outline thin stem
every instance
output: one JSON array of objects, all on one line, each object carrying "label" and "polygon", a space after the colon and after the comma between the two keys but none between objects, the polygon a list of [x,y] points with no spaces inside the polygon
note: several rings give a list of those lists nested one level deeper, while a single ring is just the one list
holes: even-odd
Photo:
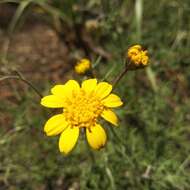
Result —
[{"label": "thin stem", "polygon": [[115,88],[118,83],[123,77],[127,72],[128,71],[128,67],[126,66],[124,70],[114,79],[113,84],[113,90]]},{"label": "thin stem", "polygon": [[12,19],[8,29],[8,39],[5,40],[3,47],[3,57],[2,59],[3,63],[7,64],[8,63],[7,58],[8,53],[10,45],[12,39],[12,35],[17,23],[18,23],[18,21],[23,13],[26,7],[29,5],[30,1],[24,1],[20,3]]},{"label": "thin stem", "polygon": [[[113,134],[117,141],[117,143],[118,141],[123,148],[124,146],[125,151],[127,151],[127,155],[126,153],[122,154],[124,153],[121,154],[126,157],[127,161],[133,166],[134,166],[133,160],[132,160],[130,156],[131,156],[131,151],[127,148],[125,147],[127,146],[125,142],[124,143],[123,139],[121,139],[119,135],[114,131],[113,127],[110,127],[110,130]],[[120,151],[121,151],[120,147],[119,150]]]},{"label": "thin stem", "polygon": [[114,130],[113,127],[110,127],[110,129],[113,134],[121,144],[121,145],[125,147],[127,145],[125,143]]},{"label": "thin stem", "polygon": [[185,167],[188,163],[190,159],[190,155],[187,156],[187,157],[180,166],[176,173],[176,174],[180,175],[179,174]]},{"label": "thin stem", "polygon": [[18,75],[19,76],[14,75],[10,75],[8,76],[4,76],[0,78],[0,82],[1,81],[8,79],[17,79],[22,81],[32,88],[40,97],[40,98],[44,97],[42,95],[38,90],[32,83],[28,81],[22,76]]}]

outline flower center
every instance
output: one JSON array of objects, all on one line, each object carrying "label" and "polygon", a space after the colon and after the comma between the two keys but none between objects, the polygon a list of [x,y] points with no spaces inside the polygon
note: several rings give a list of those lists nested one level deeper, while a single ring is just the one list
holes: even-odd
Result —
[{"label": "flower center", "polygon": [[73,96],[67,101],[67,105],[64,109],[64,112],[66,120],[70,123],[72,127],[86,127],[88,128],[95,125],[98,117],[99,117],[102,112],[104,108],[103,104],[102,104],[100,99],[97,97],[96,97],[94,93],[87,93],[83,90],[81,89],[77,94],[73,94]]}]

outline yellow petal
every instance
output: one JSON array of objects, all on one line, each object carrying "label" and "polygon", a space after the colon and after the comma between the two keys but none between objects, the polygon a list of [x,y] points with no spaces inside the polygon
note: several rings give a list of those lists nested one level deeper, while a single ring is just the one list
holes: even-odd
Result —
[{"label": "yellow petal", "polygon": [[72,127],[74,128],[69,127],[65,129],[62,133],[59,140],[59,148],[60,152],[67,154],[73,149],[76,143],[79,136],[79,128],[77,127]]},{"label": "yellow petal", "polygon": [[118,126],[118,120],[117,116],[112,110],[108,109],[107,109],[103,111],[101,115],[104,119],[116,126]]},{"label": "yellow petal", "polygon": [[96,124],[96,125],[90,128],[91,129],[86,129],[86,133],[87,139],[88,142],[91,147],[97,150],[101,149],[105,145],[107,138],[105,131],[99,124]]},{"label": "yellow petal", "polygon": [[109,107],[118,107],[122,105],[123,103],[120,98],[116,95],[115,94],[111,94],[103,100],[102,99],[102,104],[103,102],[104,106]]},{"label": "yellow petal", "polygon": [[47,136],[52,136],[57,135],[63,131],[68,125],[68,124],[65,120],[65,118],[63,114],[59,114],[57,115],[56,115],[50,118],[46,123],[44,127],[44,130]]},{"label": "yellow petal", "polygon": [[95,79],[89,79],[82,82],[82,89],[89,93],[93,91],[93,89],[94,91],[97,85],[97,80]]},{"label": "yellow petal", "polygon": [[69,80],[64,86],[64,92],[68,99],[69,98],[71,97],[80,90],[80,87],[77,81],[73,80]]},{"label": "yellow petal", "polygon": [[60,108],[64,107],[64,103],[65,104],[63,99],[61,99],[61,98],[54,95],[50,95],[43,97],[41,100],[41,105],[46,106],[44,107],[55,108]]},{"label": "yellow petal", "polygon": [[61,98],[65,98],[66,97],[65,94],[65,85],[55,85],[51,90],[52,94],[57,96]]},{"label": "yellow petal", "polygon": [[96,90],[96,92],[97,96],[98,96],[102,99],[109,95],[112,90],[112,85],[108,84],[110,83],[105,82],[101,82],[97,85]]}]

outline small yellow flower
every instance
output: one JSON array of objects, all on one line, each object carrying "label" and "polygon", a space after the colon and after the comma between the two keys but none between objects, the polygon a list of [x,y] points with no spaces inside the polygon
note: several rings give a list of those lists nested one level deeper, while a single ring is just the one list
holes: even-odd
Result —
[{"label": "small yellow flower", "polygon": [[75,68],[75,72],[79,74],[83,74],[91,68],[91,63],[89,59],[84,59],[86,58],[82,59],[76,64]]},{"label": "small yellow flower", "polygon": [[74,147],[76,143],[79,136],[79,132],[80,128],[84,128],[86,132],[87,141],[91,147],[98,150],[104,146],[106,142],[107,138],[106,134],[104,130],[101,125],[97,123],[100,116],[109,122],[116,126],[118,125],[118,118],[112,110],[112,108],[118,107],[123,104],[119,97],[111,92],[113,86],[106,82],[102,82],[98,83],[96,79],[89,79],[84,81],[83,81],[81,86],[74,80],[69,80],[66,84],[62,85],[55,85],[51,90],[52,95],[48,95],[41,99],[41,105],[51,108],[63,108],[63,113],[54,116],[49,119],[44,126],[44,130],[47,136],[52,136],[56,135],[61,134],[59,141],[59,151],[66,154],[70,152]]},{"label": "small yellow flower", "polygon": [[133,66],[137,67],[142,66],[140,67],[144,66],[143,67],[148,65],[149,59],[148,55],[147,55],[148,53],[145,49],[144,51],[140,45],[135,45],[133,46],[128,49],[127,56]]}]

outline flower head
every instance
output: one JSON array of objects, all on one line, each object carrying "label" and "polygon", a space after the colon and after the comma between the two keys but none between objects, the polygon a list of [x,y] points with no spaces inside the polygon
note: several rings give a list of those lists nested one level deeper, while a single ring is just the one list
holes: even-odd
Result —
[{"label": "flower head", "polygon": [[75,66],[75,72],[79,74],[83,74],[91,68],[91,63],[89,59],[84,59],[86,58],[82,59],[78,62],[77,63]]},{"label": "flower head", "polygon": [[139,45],[135,45],[133,46],[128,49],[127,56],[131,63],[131,65],[133,65],[135,67],[143,67],[148,65],[149,59],[149,58],[147,54],[148,53],[147,50],[143,50],[141,46]]},{"label": "flower head", "polygon": [[116,126],[118,125],[118,118],[111,109],[122,105],[122,102],[118,96],[112,93],[112,85],[106,82],[102,82],[98,83],[96,79],[89,79],[84,81],[83,81],[81,86],[74,80],[69,80],[66,84],[62,85],[55,85],[51,90],[52,95],[48,95],[41,99],[41,105],[51,108],[63,108],[63,112],[50,118],[45,125],[44,130],[47,136],[52,136],[56,135],[61,134],[59,141],[59,147],[60,151],[66,154],[70,152],[74,147],[76,143],[79,136],[79,131],[81,128],[85,128],[87,140],[91,147],[95,149],[100,149],[105,145],[107,138],[105,131],[102,127],[98,122],[99,118],[101,117]]}]

